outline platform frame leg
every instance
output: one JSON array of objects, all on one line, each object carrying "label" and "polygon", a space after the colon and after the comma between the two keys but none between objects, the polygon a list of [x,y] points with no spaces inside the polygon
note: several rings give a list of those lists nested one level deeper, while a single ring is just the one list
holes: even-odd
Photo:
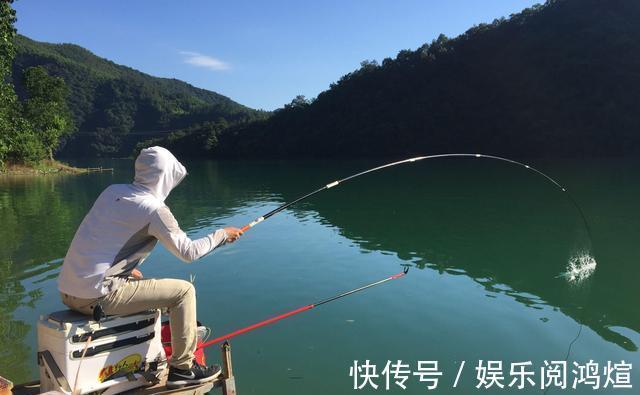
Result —
[{"label": "platform frame leg", "polygon": [[236,387],[235,382],[235,378],[233,374],[233,369],[231,355],[231,347],[229,342],[225,341],[222,345],[221,348],[223,367],[223,376],[222,391],[223,395],[237,395]]}]

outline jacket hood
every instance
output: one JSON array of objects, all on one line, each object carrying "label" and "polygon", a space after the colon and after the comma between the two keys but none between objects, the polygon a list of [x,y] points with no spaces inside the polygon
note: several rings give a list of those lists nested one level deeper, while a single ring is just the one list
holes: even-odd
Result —
[{"label": "jacket hood", "polygon": [[163,202],[174,188],[182,181],[187,174],[185,167],[176,159],[170,151],[161,147],[155,146],[141,150],[135,162],[135,176],[133,185],[140,187],[148,191]]}]

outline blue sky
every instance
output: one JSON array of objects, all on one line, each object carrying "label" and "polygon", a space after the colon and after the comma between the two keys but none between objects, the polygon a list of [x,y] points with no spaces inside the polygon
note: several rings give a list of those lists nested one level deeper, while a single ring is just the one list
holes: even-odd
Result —
[{"label": "blue sky", "polygon": [[401,49],[414,49],[443,33],[449,36],[456,36],[474,25],[516,12],[541,1],[519,0],[427,0],[393,1],[389,0],[297,1],[228,1],[202,0],[174,1],[157,0],[115,1],[19,0],[14,3],[18,18],[17,28],[20,33],[39,41],[75,43],[117,63],[126,65],[155,76],[176,78],[200,87],[218,92],[250,107],[271,110],[282,106],[298,94],[313,98],[343,75],[357,68],[362,60],[394,57]]}]

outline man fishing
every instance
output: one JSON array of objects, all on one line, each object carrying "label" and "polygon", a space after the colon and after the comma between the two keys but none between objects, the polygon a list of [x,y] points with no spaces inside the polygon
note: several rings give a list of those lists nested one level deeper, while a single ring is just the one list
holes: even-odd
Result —
[{"label": "man fishing", "polygon": [[191,240],[180,228],[176,220],[164,202],[170,193],[187,175],[186,169],[169,151],[161,147],[152,147],[142,150],[135,162],[135,177],[132,184],[115,184],[108,187],[102,192],[78,228],[67,253],[58,280],[58,287],[62,296],[63,303],[72,309],[88,315],[123,315],[137,313],[149,309],[168,308],[170,313],[172,352],[167,386],[172,388],[211,381],[220,374],[220,366],[214,365],[209,367],[198,364],[194,359],[197,342],[196,299],[194,286],[187,281],[174,279],[143,279],[137,267],[148,256],[159,240],[170,252],[183,261],[190,262],[202,257],[223,244],[234,242],[243,234],[242,230],[234,227],[224,228],[197,240]]}]

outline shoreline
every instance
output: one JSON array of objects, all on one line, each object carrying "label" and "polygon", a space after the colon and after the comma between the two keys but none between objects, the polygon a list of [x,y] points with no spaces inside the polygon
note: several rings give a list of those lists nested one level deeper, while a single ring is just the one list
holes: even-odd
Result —
[{"label": "shoreline", "polygon": [[93,169],[85,168],[77,168],[55,160],[45,160],[35,165],[23,164],[8,164],[5,169],[0,171],[0,176],[44,176],[51,175],[84,174],[91,172]]}]

